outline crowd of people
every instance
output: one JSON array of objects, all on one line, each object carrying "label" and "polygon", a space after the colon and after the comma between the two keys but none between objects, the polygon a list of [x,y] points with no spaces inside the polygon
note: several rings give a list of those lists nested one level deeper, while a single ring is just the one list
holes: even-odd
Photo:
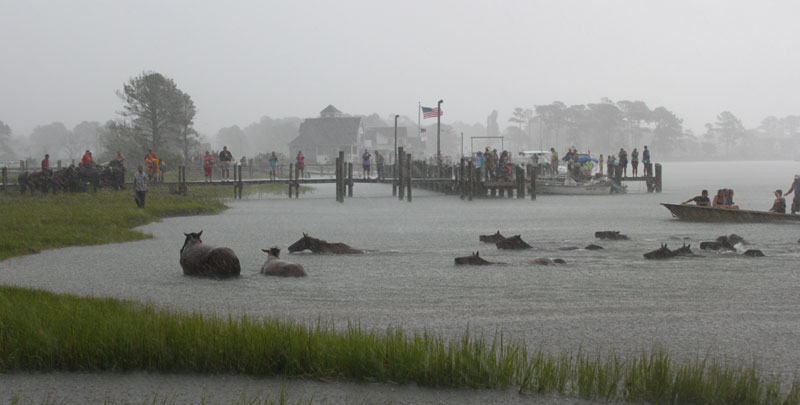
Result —
[{"label": "crowd of people", "polygon": [[[698,206],[737,210],[740,208],[733,200],[734,193],[733,189],[719,189],[713,198],[709,198],[708,190],[702,190],[701,195],[686,200],[681,204],[688,204],[693,203]],[[769,212],[785,214],[787,209],[785,197],[794,192],[793,200],[790,209],[791,215],[800,212],[800,175],[795,175],[792,183],[785,193],[780,189],[775,190],[773,194],[775,198]]]},{"label": "crowd of people", "polygon": [[511,156],[509,152],[505,150],[498,154],[497,149],[493,149],[487,146],[484,151],[477,152],[474,158],[473,163],[476,168],[485,168],[486,175],[488,179],[497,180],[497,179],[504,180],[510,178],[513,168],[513,164],[510,160]]}]

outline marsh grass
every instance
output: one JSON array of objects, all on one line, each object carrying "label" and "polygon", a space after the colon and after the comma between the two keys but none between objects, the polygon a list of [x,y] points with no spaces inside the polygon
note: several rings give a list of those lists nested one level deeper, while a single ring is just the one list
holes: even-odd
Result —
[{"label": "marsh grass", "polygon": [[0,196],[0,261],[9,257],[33,253],[46,249],[120,242],[144,239],[150,236],[131,229],[166,217],[218,213],[225,209],[225,204],[213,198],[190,198],[148,192],[146,209],[138,209],[133,199],[133,191],[123,191],[103,191],[85,193],[48,195],[20,195],[12,192]]},{"label": "marsh grass", "polygon": [[471,335],[469,330],[459,339],[447,340],[429,333],[408,334],[397,328],[369,332],[353,322],[340,328],[326,322],[304,325],[284,320],[180,313],[158,310],[151,305],[105,298],[86,298],[13,287],[0,287],[0,372],[39,371],[118,372],[135,370],[170,373],[221,373],[395,383],[400,384],[415,383],[423,386],[504,389],[513,388],[524,394],[554,394],[579,397],[591,400],[666,403],[798,404],[798,379],[786,387],[779,378],[765,375],[756,366],[722,364],[707,358],[677,365],[664,350],[657,349],[628,357],[591,355],[585,353],[554,355],[540,351],[530,352],[524,343],[510,341],[500,332],[490,339]]}]

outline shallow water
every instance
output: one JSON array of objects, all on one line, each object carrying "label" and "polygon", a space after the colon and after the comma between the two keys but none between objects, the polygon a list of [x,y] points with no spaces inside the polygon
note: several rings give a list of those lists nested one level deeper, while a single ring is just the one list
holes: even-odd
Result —
[{"label": "shallow water", "polygon": [[[283,317],[301,321],[332,320],[339,326],[349,321],[380,330],[390,326],[431,331],[455,338],[467,331],[492,336],[497,332],[550,352],[577,351],[630,353],[659,345],[679,359],[709,354],[736,362],[757,361],[765,370],[789,375],[800,370],[800,353],[795,349],[800,333],[800,275],[798,271],[800,224],[697,224],[674,220],[658,202],[680,202],[700,193],[700,189],[734,188],[736,202],[744,209],[766,210],[772,205],[772,190],[788,186],[800,167],[798,162],[664,163],[664,194],[646,194],[642,183],[631,183],[629,194],[617,196],[540,196],[536,201],[512,199],[462,201],[456,197],[415,190],[413,204],[392,199],[389,185],[356,184],[355,197],[337,205],[332,187],[322,186],[297,200],[280,197],[229,202],[231,208],[221,215],[169,219],[140,228],[155,239],[122,244],[62,249],[0,262],[0,283],[29,286],[61,292],[146,300],[181,310]],[[233,247],[242,262],[243,273],[240,279],[221,281],[184,277],[177,259],[184,232],[202,230],[205,243]],[[304,233],[376,252],[360,255],[288,254],[284,249]],[[309,276],[303,279],[264,278],[258,271],[266,256],[260,249],[275,245],[283,248],[282,258],[304,264]],[[765,258],[748,258],[735,253],[700,252],[699,242],[735,232],[766,254]],[[527,251],[502,251],[478,241],[478,235],[498,231],[507,236],[519,234],[535,248]],[[666,242],[673,248],[689,242],[700,257],[648,262],[641,255]],[[487,260],[505,262],[506,266],[455,267],[452,258],[478,250]],[[592,237],[597,230],[618,230],[632,238],[628,241],[600,241]],[[539,257],[561,257],[569,263],[563,266],[534,266],[527,262]],[[558,251],[558,247],[583,245],[600,244],[604,251]]]}]

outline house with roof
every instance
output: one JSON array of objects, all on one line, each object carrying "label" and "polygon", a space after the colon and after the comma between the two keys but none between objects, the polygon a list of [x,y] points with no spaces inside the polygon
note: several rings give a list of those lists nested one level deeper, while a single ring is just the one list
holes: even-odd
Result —
[{"label": "house with roof", "polygon": [[[319,117],[306,119],[299,127],[298,136],[288,144],[293,157],[298,151],[302,151],[308,164],[319,164],[334,163],[339,151],[344,151],[346,162],[360,162],[361,153],[366,149],[370,150],[374,156],[374,151],[379,151],[385,158],[387,163],[394,162],[394,127],[375,127],[365,128],[363,119],[359,117],[352,117],[346,116],[334,106],[330,105],[321,111]],[[414,155],[425,156],[425,141],[419,137],[415,130],[413,135],[409,135],[408,127],[403,126],[397,128],[397,146],[402,147],[408,152]]]},{"label": "house with roof", "polygon": [[345,151],[345,160],[353,162],[357,161],[365,132],[361,117],[345,117],[342,112],[330,105],[321,111],[319,117],[306,119],[299,127],[298,136],[289,143],[290,152],[293,156],[300,150],[306,158],[306,164],[319,164],[334,163],[339,151]]},{"label": "house with roof", "polygon": [[[394,161],[395,134],[393,125],[392,127],[372,127],[366,128],[361,149],[368,149],[371,151],[379,151],[385,158],[387,163]],[[403,147],[405,151],[413,155],[421,157],[425,155],[425,143],[420,137],[415,134],[410,137],[408,128],[404,126],[397,126],[397,147]]]}]

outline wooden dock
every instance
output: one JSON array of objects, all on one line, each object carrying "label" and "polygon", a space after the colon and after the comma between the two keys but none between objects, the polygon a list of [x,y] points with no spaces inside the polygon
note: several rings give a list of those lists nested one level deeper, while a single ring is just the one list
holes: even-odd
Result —
[{"label": "wooden dock", "polygon": [[[452,195],[459,195],[462,200],[471,200],[475,198],[524,198],[528,195],[532,201],[536,199],[537,170],[531,164],[525,167],[514,166],[512,172],[501,179],[490,178],[485,168],[475,168],[472,159],[461,159],[458,165],[434,166],[422,161],[411,161],[409,156],[400,147],[398,153],[402,158],[394,164],[385,166],[383,178],[354,178],[353,163],[345,162],[344,153],[340,152],[334,165],[319,166],[319,173],[334,177],[324,178],[308,178],[301,175],[301,170],[293,164],[289,164],[288,177],[278,178],[254,178],[252,166],[248,171],[250,178],[244,179],[244,167],[239,165],[232,167],[233,179],[226,181],[217,180],[210,182],[187,180],[186,167],[177,167],[178,181],[161,182],[157,185],[168,186],[173,193],[186,194],[190,188],[210,186],[226,186],[232,188],[234,198],[242,199],[243,189],[247,186],[266,184],[277,184],[286,185],[289,197],[299,198],[299,188],[304,185],[323,184],[336,184],[335,199],[342,204],[346,197],[353,197],[355,184],[378,183],[392,185],[392,195],[401,200],[412,201],[412,189],[422,189]],[[620,169],[616,168],[612,177],[614,183],[619,186],[626,182],[646,182],[648,192],[662,192],[662,166],[657,163],[649,165],[644,172],[651,175],[639,177],[623,177]],[[2,167],[2,190],[16,186],[8,183],[8,170]]]}]

